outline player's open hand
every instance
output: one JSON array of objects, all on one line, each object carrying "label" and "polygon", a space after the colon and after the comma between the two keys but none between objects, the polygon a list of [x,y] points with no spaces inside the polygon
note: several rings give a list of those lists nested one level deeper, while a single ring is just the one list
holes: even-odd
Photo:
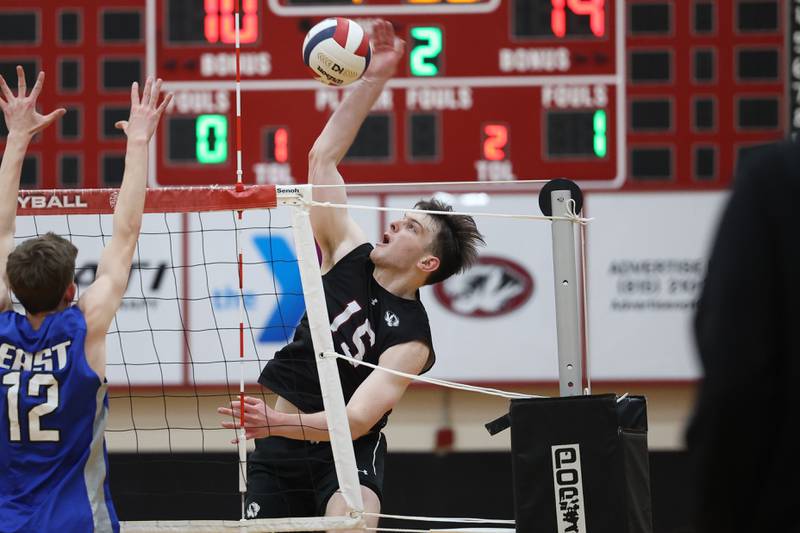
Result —
[{"label": "player's open hand", "polygon": [[398,64],[403,55],[405,47],[405,42],[395,35],[393,27],[391,23],[385,20],[378,20],[373,24],[370,38],[372,49],[371,61],[368,68],[363,77],[369,79],[384,80],[390,78],[394,75]]},{"label": "player's open hand", "polygon": [[152,77],[148,77],[140,99],[138,82],[133,83],[131,89],[131,109],[129,119],[125,121],[120,121],[115,124],[116,128],[124,131],[129,141],[144,142],[149,142],[153,135],[160,119],[173,97],[173,93],[168,93],[163,99],[160,105],[158,103],[161,90],[162,80],[160,79],[154,81]]},{"label": "player's open hand", "polygon": [[0,76],[0,107],[4,115],[9,134],[23,134],[30,137],[43,130],[57,119],[66,113],[66,109],[60,108],[46,115],[39,114],[36,110],[37,100],[42,90],[45,76],[44,72],[40,72],[34,86],[29,95],[27,93],[27,85],[24,71],[21,66],[17,66],[16,71],[18,79],[18,88],[16,97],[13,93],[2,76]]},{"label": "player's open hand", "polygon": [[[265,404],[263,400],[254,397],[244,396],[244,418],[242,419],[241,405],[240,401],[236,400],[230,402],[230,407],[218,407],[217,412],[230,418],[221,422],[223,428],[239,430],[242,426],[242,420],[244,420],[245,435],[247,439],[270,437],[270,425],[275,426],[280,413],[278,413]],[[238,443],[238,438],[231,440],[232,443]]]}]

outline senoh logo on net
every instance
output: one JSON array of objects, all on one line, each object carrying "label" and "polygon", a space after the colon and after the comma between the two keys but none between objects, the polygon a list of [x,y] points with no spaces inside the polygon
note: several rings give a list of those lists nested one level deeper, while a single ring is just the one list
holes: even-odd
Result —
[{"label": "senoh logo on net", "polygon": [[434,286],[434,293],[439,302],[450,311],[456,314],[469,317],[492,317],[510,313],[520,308],[531,298],[534,288],[534,280],[525,268],[518,263],[506,258],[484,255],[469,270]]}]

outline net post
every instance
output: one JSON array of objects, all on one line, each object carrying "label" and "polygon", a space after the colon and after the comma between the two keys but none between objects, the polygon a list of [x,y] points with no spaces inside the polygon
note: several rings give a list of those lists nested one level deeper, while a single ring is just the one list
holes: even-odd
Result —
[{"label": "net post", "polygon": [[[566,218],[552,221],[552,237],[558,356],[559,390],[560,396],[576,396],[583,393],[583,373],[582,362],[576,252],[574,221],[565,219],[581,211],[582,193],[574,182],[563,179],[550,181],[540,192],[539,202],[544,214],[549,216]],[[574,211],[570,207],[570,200],[575,202]]]},{"label": "net post", "polygon": [[[311,226],[308,203],[311,199],[311,189],[308,185],[276,186],[277,194],[284,204],[293,205],[293,233],[309,323],[315,354],[324,408],[327,416],[330,439],[340,490],[350,510],[359,513],[364,510],[353,445],[337,364],[337,358],[324,355],[335,351],[330,331],[330,324],[315,243]],[[286,196],[298,195],[294,202]]]}]

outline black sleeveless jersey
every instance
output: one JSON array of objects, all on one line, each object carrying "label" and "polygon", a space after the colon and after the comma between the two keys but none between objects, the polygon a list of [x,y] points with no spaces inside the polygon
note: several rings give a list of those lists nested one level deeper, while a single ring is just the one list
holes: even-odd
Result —
[{"label": "black sleeveless jersey", "polygon": [[[395,296],[379,285],[372,275],[375,267],[369,257],[373,245],[365,243],[357,247],[340,260],[322,278],[334,347],[338,353],[377,365],[381,354],[392,346],[416,340],[428,346],[430,351],[423,373],[431,368],[435,359],[427,314],[419,299],[410,300]],[[304,315],[295,332],[292,342],[277,352],[264,368],[259,379],[260,384],[288,400],[304,413],[318,412],[324,410],[307,314]],[[371,373],[374,369],[347,360],[337,359],[345,403],[349,402],[356,389]],[[389,413],[386,413],[373,429],[379,429],[384,426]]]}]

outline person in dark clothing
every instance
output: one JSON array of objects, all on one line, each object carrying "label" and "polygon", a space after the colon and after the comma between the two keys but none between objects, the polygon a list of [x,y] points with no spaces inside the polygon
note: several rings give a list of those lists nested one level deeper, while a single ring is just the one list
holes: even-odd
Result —
[{"label": "person in dark clothing", "polygon": [[[379,242],[370,245],[364,233],[344,209],[316,206],[310,212],[312,231],[322,253],[322,279],[334,348],[349,359],[337,361],[365,510],[373,514],[380,511],[386,441],[381,431],[391,410],[402,397],[411,378],[368,368],[362,361],[415,376],[430,369],[435,359],[427,315],[418,295],[420,287],[443,280],[469,266],[475,260],[482,237],[471,216],[444,213],[452,208],[435,200],[417,202],[417,209],[444,212],[428,213],[408,212],[390,223]],[[319,515],[342,516],[349,510],[340,491],[331,454],[329,424],[323,405],[308,321],[304,316],[290,344],[278,351],[265,367],[258,381],[278,396],[273,408],[256,397],[244,397],[245,437],[256,438],[256,450],[248,457],[247,518],[272,518]],[[313,189],[314,200],[342,205],[348,202],[343,179],[337,167],[403,55],[404,45],[387,21],[377,21],[373,26],[371,62],[365,74],[334,112],[309,153],[309,184],[323,186]],[[223,427],[240,428],[240,402],[234,401],[217,411],[226,416]],[[369,515],[365,525],[375,528],[378,519]]]},{"label": "person in dark clothing", "polygon": [[741,165],[716,235],[695,320],[695,337],[704,373],[687,435],[687,444],[693,464],[696,513],[693,519],[698,533],[800,531],[796,489],[789,489],[800,470],[800,449],[793,435],[800,420],[800,396],[794,389],[800,375],[800,342],[797,331],[800,325],[800,236],[795,215],[800,203],[800,144],[783,142],[758,149]]}]

